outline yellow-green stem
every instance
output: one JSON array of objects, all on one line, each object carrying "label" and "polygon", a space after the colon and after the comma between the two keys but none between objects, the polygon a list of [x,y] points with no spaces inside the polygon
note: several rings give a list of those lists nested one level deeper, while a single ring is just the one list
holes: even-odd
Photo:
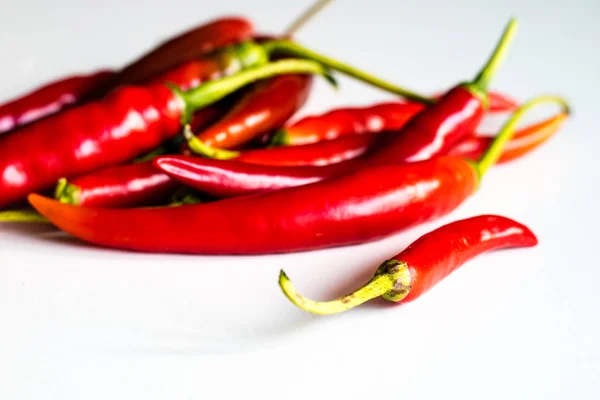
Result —
[{"label": "yellow-green stem", "polygon": [[414,101],[426,104],[433,104],[435,100],[426,96],[421,95],[412,91],[393,84],[347,64],[316,52],[289,40],[273,40],[263,44],[264,49],[269,55],[273,54],[277,54],[308,59],[316,61],[334,70],[362,81],[373,86]]},{"label": "yellow-green stem", "polygon": [[225,160],[235,158],[239,156],[240,152],[236,151],[232,151],[224,149],[215,148],[210,146],[203,142],[194,135],[189,125],[186,125],[183,130],[183,134],[186,141],[190,150],[194,153],[205,157],[214,159]]},{"label": "yellow-green stem", "polygon": [[284,31],[284,35],[292,35],[294,34],[316,15],[322,11],[326,6],[330,4],[334,0],[319,0],[292,22]]},{"label": "yellow-green stem", "polygon": [[346,311],[372,299],[382,296],[387,300],[394,302],[399,302],[407,296],[410,290],[411,278],[407,263],[393,259],[386,261],[380,265],[373,278],[360,288],[352,293],[332,301],[328,301],[322,302],[311,300],[299,294],[283,270],[280,273],[279,280],[279,284],[286,297],[294,304],[305,311],[322,315],[334,314]]},{"label": "yellow-green stem", "polygon": [[492,78],[496,73],[505,57],[514,38],[517,32],[518,25],[516,18],[511,18],[504,31],[501,38],[489,59],[472,82],[472,84],[476,86],[483,91],[487,91],[490,82]]},{"label": "yellow-green stem", "polygon": [[80,205],[81,188],[68,182],[66,178],[61,178],[58,182],[55,191],[55,199],[62,203],[74,205]]},{"label": "yellow-green stem", "polygon": [[561,106],[566,114],[569,114],[570,108],[565,99],[559,96],[553,96],[548,95],[544,96],[539,96],[532,99],[523,104],[511,117],[501,129],[482,157],[475,164],[480,178],[484,175],[491,166],[496,163],[502,154],[505,146],[512,137],[516,129],[518,124],[524,115],[532,108],[540,104],[553,103]]},{"label": "yellow-green stem", "polygon": [[0,214],[0,222],[14,222],[37,223],[50,223],[47,219],[38,213],[34,211],[2,211]]}]

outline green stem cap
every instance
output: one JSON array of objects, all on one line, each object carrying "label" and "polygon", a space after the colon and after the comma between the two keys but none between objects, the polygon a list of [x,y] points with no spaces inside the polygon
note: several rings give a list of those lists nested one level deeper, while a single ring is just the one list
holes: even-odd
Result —
[{"label": "green stem cap", "polygon": [[66,178],[61,178],[58,182],[55,191],[55,199],[62,203],[74,205],[80,205],[81,188],[68,182]]},{"label": "green stem cap", "polygon": [[570,106],[564,98],[557,96],[544,95],[533,98],[522,105],[511,117],[501,129],[486,151],[474,165],[480,177],[481,178],[493,164],[495,164],[501,156],[505,146],[512,137],[516,129],[518,124],[524,115],[532,108],[541,104],[553,103],[561,106],[565,114],[570,114]]},{"label": "green stem cap", "polygon": [[397,86],[354,67],[304,47],[290,40],[274,40],[262,44],[265,50],[269,55],[274,54],[279,54],[287,56],[298,57],[316,61],[334,70],[360,80],[373,86],[414,101],[426,104],[432,104],[436,101],[429,97],[424,96],[407,89]]}]

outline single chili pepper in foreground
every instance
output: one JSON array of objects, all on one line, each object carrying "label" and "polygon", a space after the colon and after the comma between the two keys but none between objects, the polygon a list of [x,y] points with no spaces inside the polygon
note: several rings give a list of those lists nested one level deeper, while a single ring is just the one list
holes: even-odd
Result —
[{"label": "single chili pepper in foreground", "polygon": [[0,105],[0,133],[4,133],[12,130],[55,113],[67,106],[76,103],[80,98],[83,93],[87,93],[90,89],[96,87],[100,84],[107,81],[114,73],[110,71],[99,71],[89,75],[79,75],[66,78],[50,83],[20,97],[12,100]]},{"label": "single chili pepper in foreground", "polygon": [[491,215],[482,215],[451,223],[441,227],[421,237],[400,253],[380,265],[372,279],[357,291],[333,301],[319,302],[307,299],[298,293],[283,270],[280,272],[279,284],[286,297],[299,308],[312,313],[325,315],[339,313],[355,307],[367,301],[380,296],[389,301],[397,303],[406,303],[417,299],[465,263],[480,254],[498,249],[535,246],[538,242],[536,237],[530,229],[518,222],[501,216]]},{"label": "single chili pepper in foreground", "polygon": [[61,229],[81,239],[102,246],[140,251],[205,254],[260,254],[308,250],[361,243],[378,239],[425,221],[447,214],[458,206],[478,188],[481,178],[500,155],[504,144],[509,140],[520,117],[533,106],[545,102],[555,102],[568,107],[562,98],[545,96],[534,99],[520,108],[504,127],[482,158],[476,163],[456,157],[441,157],[411,164],[370,166],[352,174],[295,188],[284,189],[267,193],[229,199],[206,204],[167,208],[118,210],[86,208],[63,204],[36,194],[29,195],[29,202],[44,216]]},{"label": "single chili pepper in foreground", "polygon": [[281,126],[306,102],[312,83],[312,77],[305,75],[286,75],[273,78],[265,82],[261,82],[243,97],[225,117],[214,125],[199,134],[198,138],[209,146],[227,149],[239,147],[263,133],[268,132]]},{"label": "single chili pepper in foreground", "polygon": [[[23,128],[18,135],[6,135],[0,139],[0,208],[24,198],[29,193],[51,187],[62,177],[68,178],[83,175],[101,168],[123,163],[155,148],[178,133],[181,125],[195,111],[206,107],[244,86],[257,80],[288,73],[325,73],[324,67],[315,62],[307,60],[284,60],[243,72],[231,77],[212,81],[186,92],[160,85],[144,87],[124,87],[114,91],[101,101],[89,103]],[[56,141],[55,132],[61,132],[61,141]]]},{"label": "single chili pepper in foreground", "polygon": [[112,208],[122,208],[165,204],[181,185],[154,167],[152,161],[106,168],[70,181],[61,179],[56,189],[55,198],[64,203],[89,207]]},{"label": "single chili pepper in foreground", "polygon": [[[119,85],[142,83],[184,62],[201,57],[217,49],[250,39],[254,31],[250,22],[244,19],[235,17],[217,19],[178,36],[164,43],[120,71],[100,71],[91,74],[64,78],[46,85],[30,93],[0,105],[0,134],[62,111],[67,107],[92,99],[101,97]],[[226,57],[221,57],[222,62],[227,63]]]},{"label": "single chili pepper in foreground", "polygon": [[[562,125],[569,116],[565,113],[560,113],[555,116],[535,124],[526,127],[516,132],[512,140],[507,143],[503,152],[497,163],[502,163],[514,160],[532,151],[550,138]],[[473,136],[462,141],[450,150],[449,155],[467,157],[465,158],[475,159],[479,158],[490,144],[494,138],[493,136]]]},{"label": "single chili pepper in foreground", "polygon": [[[250,164],[245,167],[239,162],[242,157],[229,160],[214,160],[201,157],[189,157],[172,155],[156,158],[155,163],[156,167],[183,184],[218,197],[232,197],[304,185],[346,174],[365,167],[365,163],[360,160],[348,161],[327,166],[301,166],[255,165]],[[567,117],[565,113],[559,114],[539,123],[517,130],[510,141],[506,145],[497,163],[501,163],[513,160],[533,150],[555,133]],[[494,136],[483,137],[473,136],[462,141],[450,151],[450,155],[459,156],[476,161],[492,143]],[[315,147],[329,142],[324,141],[315,144],[275,148],[270,151],[287,150],[299,150],[303,147]],[[375,135],[354,135],[331,140],[333,142],[351,138],[376,138]],[[265,157],[269,151],[265,150]]]}]

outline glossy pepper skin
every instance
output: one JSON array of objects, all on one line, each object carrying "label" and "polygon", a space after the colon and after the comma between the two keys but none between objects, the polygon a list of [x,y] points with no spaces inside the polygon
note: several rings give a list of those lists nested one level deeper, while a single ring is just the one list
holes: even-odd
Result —
[{"label": "glossy pepper skin", "polygon": [[535,246],[538,242],[533,232],[524,225],[511,219],[495,215],[482,215],[447,224],[421,237],[400,253],[382,263],[371,280],[359,290],[332,302],[316,302],[305,298],[297,293],[283,271],[280,276],[280,285],[288,298],[295,304],[304,310],[318,314],[331,314],[345,311],[373,298],[381,296],[387,300],[397,303],[406,303],[417,299],[432,288],[465,263],[483,253],[499,249]]},{"label": "glossy pepper skin", "polygon": [[[271,145],[301,145],[313,143],[325,140],[332,140],[344,135],[374,133],[399,130],[413,117],[419,112],[425,108],[423,104],[400,102],[385,102],[366,107],[354,107],[335,109],[323,114],[305,117],[278,131],[271,140]],[[497,92],[491,92],[488,97],[489,105],[488,112],[499,112],[510,111],[518,108],[518,103],[509,97]]]},{"label": "glossy pepper skin", "polygon": [[0,134],[13,130],[19,127],[53,114],[72,104],[76,103],[82,95],[86,93],[91,89],[109,80],[114,73],[110,71],[99,71],[89,75],[79,75],[66,78],[50,83],[35,90],[23,96],[0,105]]},{"label": "glossy pepper skin", "polygon": [[[29,196],[30,203],[43,215],[59,228],[87,242],[109,247],[150,252],[206,254],[263,254],[310,250],[361,243],[378,239],[450,212],[476,189],[478,180],[477,174],[470,164],[459,158],[441,157],[434,160],[411,164],[373,167],[345,176],[299,187],[250,196],[234,198],[211,203],[170,208],[115,210],[71,206],[33,194]],[[156,235],[155,232],[163,232],[169,235]]]},{"label": "glossy pepper skin", "polygon": [[305,75],[282,75],[260,83],[242,98],[223,119],[198,135],[199,139],[209,146],[217,148],[227,149],[236,148],[265,133],[282,126],[307,100],[312,84],[313,77]]},{"label": "glossy pepper skin", "polygon": [[[154,161],[155,170],[161,171],[187,186],[217,198],[224,198],[241,196],[299,186],[323,180],[340,174],[338,165],[323,167],[304,166],[300,167],[277,167],[249,164],[237,161],[215,160],[199,157],[181,156],[167,156],[158,156]],[[341,171],[346,171],[345,165]]]},{"label": "glossy pepper skin", "polygon": [[[124,87],[113,92],[102,100],[71,109],[53,117],[39,121],[21,129],[18,134],[4,136],[0,142],[0,208],[26,197],[29,193],[51,187],[61,178],[82,175],[107,166],[123,163],[155,148],[178,133],[184,105],[183,101],[165,86],[155,85],[147,87]],[[60,134],[60,143],[55,137]]]},{"label": "glossy pepper skin", "polygon": [[357,158],[366,153],[369,148],[379,139],[377,135],[348,135],[329,140],[324,140],[316,143],[294,146],[282,146],[263,149],[247,150],[241,151],[237,157],[232,157],[233,160],[240,161],[251,164],[278,166],[324,166],[338,163]]},{"label": "glossy pepper skin", "polygon": [[69,77],[48,84],[33,92],[4,104],[0,106],[0,134],[62,111],[67,107],[104,96],[118,86],[145,83],[159,75],[173,69],[183,63],[203,57],[209,53],[223,47],[250,39],[254,32],[252,24],[246,19],[235,17],[227,17],[213,20],[175,37],[165,42],[119,71],[101,71],[88,75]]},{"label": "glossy pepper skin", "polygon": [[122,208],[165,204],[181,185],[165,174],[154,168],[152,161],[138,163],[106,168],[81,177],[59,183],[56,195],[59,201],[80,206],[107,208]]},{"label": "glossy pepper skin", "polygon": [[323,114],[304,118],[278,131],[273,138],[272,145],[302,145],[314,143],[324,140],[332,140],[344,135],[374,133],[400,129],[415,115],[425,107],[421,104],[413,103],[390,102],[377,104],[369,107],[357,107],[336,109]]},{"label": "glossy pepper skin", "polygon": [[451,90],[436,103],[414,117],[408,123],[397,135],[385,135],[379,143],[375,144],[367,158],[369,163],[408,162],[422,161],[438,155],[447,153],[456,143],[469,136],[475,131],[485,112],[481,99],[462,86],[458,86]]}]

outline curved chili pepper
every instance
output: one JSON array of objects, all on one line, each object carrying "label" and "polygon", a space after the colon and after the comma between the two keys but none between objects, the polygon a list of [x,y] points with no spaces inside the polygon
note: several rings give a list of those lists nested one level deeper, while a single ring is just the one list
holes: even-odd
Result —
[{"label": "curved chili pepper", "polygon": [[259,83],[256,88],[247,93],[223,119],[198,135],[199,139],[209,146],[227,149],[234,148],[244,144],[263,133],[268,132],[281,126],[306,102],[312,83],[312,77],[305,75],[288,75],[273,78],[266,82]]},{"label": "curved chili pepper", "polygon": [[[69,77],[48,84],[26,95],[15,99],[0,106],[0,134],[54,114],[70,106],[81,103],[87,100],[100,97],[120,85],[142,83],[184,62],[201,57],[217,49],[250,39],[254,31],[250,22],[241,18],[230,17],[217,19],[178,36],[164,43],[120,71],[101,71],[87,75]],[[221,62],[227,64],[226,56],[222,56]]]},{"label": "curved chili pepper", "polygon": [[[372,166],[344,176],[298,187],[204,204],[168,208],[118,210],[77,207],[60,203],[36,194],[29,195],[29,202],[44,216],[61,229],[81,239],[103,246],[141,251],[210,254],[259,254],[308,250],[361,243],[378,239],[419,223],[439,217],[452,211],[476,190],[483,175],[498,158],[506,141],[510,138],[521,115],[534,105],[544,102],[557,102],[567,107],[562,99],[554,97],[539,97],[525,104],[505,126],[482,158],[476,163],[456,157],[440,157],[432,160],[409,164]],[[155,235],[156,230],[169,235]]]},{"label": "curved chili pepper", "polygon": [[82,94],[108,80],[115,73],[110,71],[99,71],[89,75],[79,75],[66,78],[53,82],[37,89],[23,96],[0,105],[0,133],[4,133],[12,130],[55,113],[67,106],[76,103],[80,98]]},{"label": "curved chili pepper", "polygon": [[[550,138],[562,125],[569,116],[565,113],[560,113],[555,116],[541,122],[526,127],[516,132],[513,139],[507,143],[505,148],[497,163],[502,163],[514,160],[532,151]],[[493,140],[494,136],[474,136],[464,140],[451,149],[449,155],[456,156],[460,156],[472,159],[476,159],[480,157]]]},{"label": "curved chili pepper", "polygon": [[343,312],[374,298],[381,297],[395,303],[406,303],[417,299],[465,263],[480,254],[495,250],[519,247],[532,247],[538,244],[537,238],[531,230],[519,222],[501,216],[491,215],[482,215],[447,224],[421,237],[400,253],[382,263],[377,269],[373,278],[360,289],[336,300],[325,302],[318,302],[305,298],[298,293],[283,270],[280,272],[279,284],[286,297],[299,308],[312,313],[325,315]]},{"label": "curved chili pepper", "polygon": [[[101,101],[89,103],[23,128],[18,135],[6,135],[0,139],[0,207],[22,199],[29,193],[50,187],[62,177],[68,178],[85,174],[101,168],[129,161],[136,156],[153,149],[179,132],[182,120],[187,120],[193,112],[212,104],[249,83],[283,74],[296,73],[327,73],[322,65],[308,60],[283,60],[258,68],[254,68],[230,77],[209,82],[188,92],[159,85],[144,87],[125,87],[114,91]],[[61,131],[61,140],[57,141],[54,134]]]},{"label": "curved chili pepper", "polygon": [[303,185],[323,180],[341,173],[337,170],[347,171],[346,166],[334,165],[323,167],[302,166],[298,167],[277,167],[249,164],[237,161],[217,160],[198,157],[182,156],[159,156],[154,161],[154,167],[187,186],[217,198],[226,198],[265,192]]},{"label": "curved chili pepper", "polygon": [[374,133],[401,129],[409,120],[424,108],[423,104],[411,103],[389,102],[367,107],[359,107],[345,108],[333,110],[321,115],[307,117],[277,131],[271,141],[272,145],[294,146],[314,143],[324,140],[332,140],[344,135]]},{"label": "curved chili pepper", "polygon": [[[232,159],[233,163],[221,160],[214,160],[198,157],[165,156],[157,159],[156,167],[184,184],[217,197],[225,197],[238,196],[302,185],[350,173],[357,169],[365,167],[365,163],[359,159],[326,166],[250,165],[245,168],[237,161],[243,161],[244,152],[240,157]],[[506,145],[497,163],[507,162],[528,153],[552,136],[567,118],[567,114],[561,113],[542,122],[517,130],[512,138]],[[484,137],[472,136],[459,143],[451,150],[450,155],[476,160],[481,156],[494,140],[493,136]],[[270,151],[279,151],[286,150],[293,156],[297,156],[292,150],[300,150],[304,147],[316,147],[328,143],[352,138],[377,139],[377,135],[354,135],[308,145],[283,147],[263,150],[265,159]]]},{"label": "curved chili pepper", "polygon": [[60,202],[89,207],[112,208],[123,208],[139,206],[146,206],[164,204],[176,191],[180,185],[170,177],[154,167],[152,161],[106,168],[70,181],[62,178],[57,187],[55,196]]}]

